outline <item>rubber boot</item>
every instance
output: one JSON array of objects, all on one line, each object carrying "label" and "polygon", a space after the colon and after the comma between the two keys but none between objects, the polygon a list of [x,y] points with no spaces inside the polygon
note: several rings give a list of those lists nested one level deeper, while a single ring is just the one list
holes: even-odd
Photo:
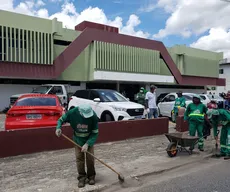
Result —
[{"label": "rubber boot", "polygon": [[89,181],[88,182],[89,185],[95,185],[95,178],[93,177],[88,178]]},{"label": "rubber boot", "polygon": [[79,180],[78,184],[78,188],[82,188],[85,187],[85,179],[80,179],[82,180]]}]

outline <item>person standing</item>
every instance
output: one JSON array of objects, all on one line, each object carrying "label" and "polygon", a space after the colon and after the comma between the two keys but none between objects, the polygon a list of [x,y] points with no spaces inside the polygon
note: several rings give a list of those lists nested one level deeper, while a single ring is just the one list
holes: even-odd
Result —
[{"label": "person standing", "polygon": [[[75,151],[76,159],[78,174],[78,181],[79,179],[78,187],[80,188],[84,187],[87,182],[87,180],[90,185],[95,185],[95,175],[96,177],[94,158],[88,154],[85,155],[85,152],[87,151],[93,154],[94,154],[94,145],[98,137],[98,118],[96,114],[92,109],[90,105],[82,104],[69,111],[60,118],[59,119],[57,123],[56,132],[56,136],[60,137],[62,133],[61,129],[63,124],[65,123],[69,123],[72,128],[74,132],[73,138],[74,142],[75,142],[82,147],[81,149],[77,147],[75,147]],[[86,156],[87,175],[85,169],[85,157]]]},{"label": "person standing", "polygon": [[138,92],[136,99],[137,97],[137,103],[142,104],[140,105],[145,105],[145,96],[144,89],[145,88],[141,87],[139,93]]},{"label": "person standing", "polygon": [[156,91],[156,86],[152,85],[150,87],[150,91],[147,92],[145,97],[146,103],[145,101],[145,106],[147,110],[148,115],[148,119],[152,119],[152,117],[157,118],[158,118],[158,112],[156,102],[156,96],[155,89]]},{"label": "person standing", "polygon": [[[203,146],[204,146],[203,141],[204,143],[203,134],[203,129],[207,111],[208,110],[206,106],[201,102],[201,97],[198,95],[194,95],[193,98],[193,102],[188,105],[185,112],[184,116],[184,120],[189,122],[189,135],[191,136],[195,136],[197,131],[199,139],[198,144],[198,148],[200,151],[204,151]],[[194,150],[194,146],[192,146],[191,145],[190,150]]]},{"label": "person standing", "polygon": [[185,98],[183,96],[182,91],[179,91],[177,94],[178,97],[176,98],[174,106],[174,115],[175,121],[176,121],[178,114],[179,109],[182,107],[184,107],[185,109],[186,105]]},{"label": "person standing", "polygon": [[230,112],[224,109],[212,109],[207,113],[208,117],[210,120],[213,127],[214,138],[215,136],[215,139],[218,135],[217,133],[218,125],[220,125],[222,126],[220,140],[220,146],[221,146],[220,150],[220,154],[215,155],[218,157],[225,156],[225,159],[230,159]]},{"label": "person standing", "polygon": [[228,91],[228,93],[226,95],[224,103],[224,107],[226,110],[230,110],[230,91]]}]

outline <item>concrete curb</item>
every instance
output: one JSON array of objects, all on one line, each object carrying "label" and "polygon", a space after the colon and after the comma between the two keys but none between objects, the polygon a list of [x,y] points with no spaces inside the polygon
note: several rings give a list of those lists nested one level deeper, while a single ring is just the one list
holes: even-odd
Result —
[{"label": "concrete curb", "polygon": [[148,176],[161,174],[168,171],[173,171],[171,170],[177,169],[181,167],[195,163],[198,161],[206,159],[208,159],[213,156],[213,151],[212,151],[207,154],[203,156],[199,159],[196,159],[196,160],[184,163],[182,163],[182,164],[170,167],[148,172],[134,175],[131,175],[125,178],[125,182],[123,184],[118,181],[111,183],[107,185],[101,186],[100,185],[96,187],[95,185],[95,189],[84,189],[78,191],[80,192],[100,192],[104,190],[108,189],[113,186],[120,184],[120,185],[125,187],[125,183],[130,181],[134,181],[138,182],[139,178],[145,177]]}]

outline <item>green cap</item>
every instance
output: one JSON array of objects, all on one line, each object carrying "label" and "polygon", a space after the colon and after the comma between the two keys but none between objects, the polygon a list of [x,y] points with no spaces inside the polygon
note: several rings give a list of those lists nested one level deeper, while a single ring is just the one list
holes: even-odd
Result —
[{"label": "green cap", "polygon": [[197,98],[201,100],[203,99],[199,96],[200,95],[195,94],[194,93],[193,98]]},{"label": "green cap", "polygon": [[78,106],[79,110],[79,111],[82,115],[84,118],[88,118],[92,117],[94,113],[93,114],[93,110],[90,105],[86,104],[82,104]]}]

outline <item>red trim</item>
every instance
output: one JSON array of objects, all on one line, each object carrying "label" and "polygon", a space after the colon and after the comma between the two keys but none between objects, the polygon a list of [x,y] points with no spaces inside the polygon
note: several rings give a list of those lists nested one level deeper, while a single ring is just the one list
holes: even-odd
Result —
[{"label": "red trim", "polygon": [[225,86],[225,79],[211,78],[191,76],[182,76],[163,43],[159,41],[155,41],[136,37],[120,34],[113,33],[91,28],[87,28],[55,59],[53,66],[47,65],[26,64],[20,63],[21,64],[15,63],[4,62],[0,63],[0,76],[27,78],[38,79],[46,79],[55,78],[59,77],[62,72],[73,62],[90,43],[94,41],[98,41],[117,44],[147,49],[159,51],[164,61],[168,67],[178,84],[183,85],[198,85],[202,86],[209,85],[214,85]]}]

